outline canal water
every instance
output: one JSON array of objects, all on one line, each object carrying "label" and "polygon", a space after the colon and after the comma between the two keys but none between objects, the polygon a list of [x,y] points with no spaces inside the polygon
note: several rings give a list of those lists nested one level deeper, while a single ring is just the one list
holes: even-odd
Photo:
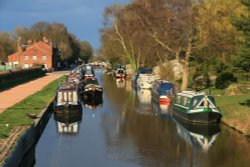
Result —
[{"label": "canal water", "polygon": [[159,105],[151,101],[151,96],[148,90],[139,91],[135,92],[131,87],[131,81],[117,81],[111,76],[107,76],[101,71],[96,71],[97,78],[104,89],[103,101],[93,102],[89,102],[83,105],[82,114],[76,115],[66,118],[52,116],[37,145],[31,152],[31,158],[28,160],[35,162],[35,167],[122,167],[163,167],[167,166],[174,167],[218,167],[242,167],[249,166],[250,162],[250,143],[246,138],[234,131],[224,126],[198,127],[192,127],[171,116],[170,106]]}]

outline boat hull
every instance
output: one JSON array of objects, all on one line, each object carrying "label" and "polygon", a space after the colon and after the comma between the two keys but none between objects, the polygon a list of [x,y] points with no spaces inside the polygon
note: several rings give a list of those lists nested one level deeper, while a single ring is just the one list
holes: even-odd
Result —
[{"label": "boat hull", "polygon": [[103,93],[102,91],[91,90],[93,91],[84,91],[83,95],[84,93],[84,99],[100,98],[101,98]]},{"label": "boat hull", "polygon": [[216,112],[200,112],[190,113],[186,113],[186,112],[175,109],[173,109],[173,114],[178,117],[186,121],[191,123],[202,124],[210,124],[219,123],[222,116],[220,113]]}]

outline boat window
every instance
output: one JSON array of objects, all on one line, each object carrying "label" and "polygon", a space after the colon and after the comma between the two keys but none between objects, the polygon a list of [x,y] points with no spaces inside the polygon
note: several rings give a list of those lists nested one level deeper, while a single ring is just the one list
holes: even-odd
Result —
[{"label": "boat window", "polygon": [[58,92],[57,97],[57,101],[60,102],[77,102],[77,94],[74,90],[73,92],[71,91],[69,92]]},{"label": "boat window", "polygon": [[177,99],[177,103],[180,104],[181,102],[181,96],[178,96]]},{"label": "boat window", "polygon": [[63,92],[58,92],[57,97],[57,101],[60,102],[64,102],[63,97]]},{"label": "boat window", "polygon": [[215,108],[214,104],[208,99],[206,98],[204,98],[201,103],[200,103],[198,107],[204,107]]},{"label": "boat window", "polygon": [[198,101],[199,100],[195,99],[193,101],[193,106],[196,106]]},{"label": "boat window", "polygon": [[117,74],[118,73],[119,74],[123,74],[123,70],[118,70]]},{"label": "boat window", "polygon": [[183,105],[186,106],[187,106],[188,98],[186,97],[184,97],[183,101]]}]

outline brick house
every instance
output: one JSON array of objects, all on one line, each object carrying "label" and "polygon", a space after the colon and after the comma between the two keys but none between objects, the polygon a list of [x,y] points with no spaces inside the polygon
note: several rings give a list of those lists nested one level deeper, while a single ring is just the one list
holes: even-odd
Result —
[{"label": "brick house", "polygon": [[59,60],[60,56],[60,52],[58,48],[54,47],[44,36],[43,41],[33,42],[33,45],[31,40],[28,41],[28,45],[21,45],[20,40],[20,38],[17,42],[17,52],[12,54],[8,56],[8,61],[9,65],[17,65],[21,67],[22,68],[29,68],[35,65],[44,65],[45,68],[51,70],[58,69],[60,65]]}]

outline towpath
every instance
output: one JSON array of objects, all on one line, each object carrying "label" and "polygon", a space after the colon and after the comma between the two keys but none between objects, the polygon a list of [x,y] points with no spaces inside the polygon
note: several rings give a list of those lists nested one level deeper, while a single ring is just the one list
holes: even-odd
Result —
[{"label": "towpath", "polygon": [[70,73],[67,71],[59,71],[61,72],[56,72],[50,73],[46,76],[37,79],[23,84],[10,89],[2,92],[0,92],[0,113],[4,112],[6,109],[12,106],[21,101],[25,98],[35,93],[40,90],[51,82],[64,75]]}]

